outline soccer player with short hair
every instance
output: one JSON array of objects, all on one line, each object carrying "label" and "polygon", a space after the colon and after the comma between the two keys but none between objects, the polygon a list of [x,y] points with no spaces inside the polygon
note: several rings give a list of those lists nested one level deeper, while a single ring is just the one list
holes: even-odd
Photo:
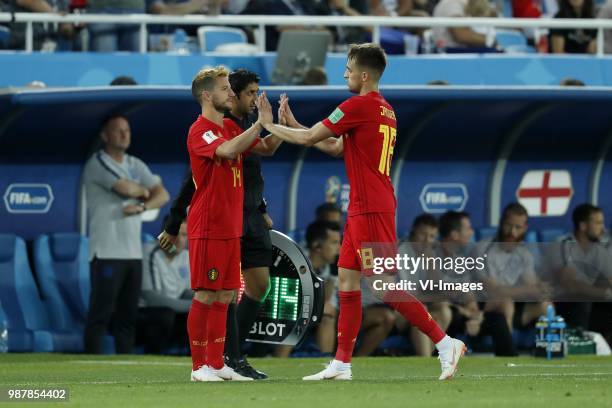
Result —
[{"label": "soccer player with short hair", "polygon": [[[352,380],[351,359],[362,318],[360,281],[362,276],[371,277],[371,271],[362,266],[360,252],[364,243],[382,243],[395,246],[397,241],[395,221],[396,199],[389,175],[396,137],[397,128],[395,112],[378,91],[380,79],[386,66],[386,55],[380,46],[369,43],[351,46],[348,53],[348,62],[344,76],[350,91],[356,94],[339,105],[329,117],[309,128],[296,129],[299,125],[293,116],[286,101],[283,109],[286,121],[291,128],[273,124],[271,119],[261,123],[267,130],[285,141],[306,146],[314,146],[327,153],[337,157],[344,155],[345,166],[350,185],[350,201],[344,236],[338,262],[340,311],[338,322],[338,345],[335,359],[321,372],[304,378],[304,380],[322,380],[327,379]],[[394,291],[380,294],[384,302],[396,310],[431,339],[438,349],[442,368],[440,380],[450,379],[455,374],[458,362],[466,349],[464,343],[446,335],[428,313],[424,306],[407,292]]]},{"label": "soccer player with short hair", "polygon": [[[241,240],[241,269],[244,285],[244,292],[237,306],[236,299],[228,306],[225,352],[225,363],[241,375],[255,379],[266,379],[267,375],[251,366],[241,350],[262,306],[270,286],[269,273],[269,266],[272,262],[273,251],[269,231],[272,227],[272,221],[267,212],[267,205],[263,196],[264,182],[261,167],[261,156],[272,156],[280,145],[282,141],[274,136],[268,134],[252,149],[251,154],[245,155],[243,162],[243,186],[244,190],[243,233]],[[248,129],[257,119],[255,102],[258,96],[260,77],[254,72],[241,68],[231,72],[228,76],[231,88],[235,95],[231,109],[225,112],[225,118],[234,121],[243,131]],[[192,174],[190,170],[184,180],[179,193],[172,204],[168,220],[164,223],[163,230],[158,239],[162,248],[170,250],[177,237],[180,225],[187,218],[187,209],[195,191]],[[283,93],[281,101],[285,98]]]},{"label": "soccer player with short hair", "polygon": [[222,66],[198,71],[192,83],[192,94],[202,107],[202,112],[190,128],[187,143],[195,189],[188,216],[188,228],[191,286],[195,293],[187,323],[193,362],[192,381],[253,380],[237,373],[225,364],[223,357],[228,306],[240,285],[240,238],[242,234],[243,198],[242,154],[260,142],[258,136],[262,129],[261,123],[272,120],[271,108],[264,94],[257,98],[258,120],[245,132],[232,120],[224,118],[224,113],[232,107],[234,95],[228,79],[228,71]]}]

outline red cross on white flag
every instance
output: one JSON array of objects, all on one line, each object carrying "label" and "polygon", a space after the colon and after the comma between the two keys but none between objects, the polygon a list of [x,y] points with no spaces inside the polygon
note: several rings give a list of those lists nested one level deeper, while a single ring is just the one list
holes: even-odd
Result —
[{"label": "red cross on white flag", "polygon": [[567,212],[573,193],[571,174],[565,170],[531,170],[524,174],[516,194],[518,200],[527,210],[530,216],[563,216]]}]

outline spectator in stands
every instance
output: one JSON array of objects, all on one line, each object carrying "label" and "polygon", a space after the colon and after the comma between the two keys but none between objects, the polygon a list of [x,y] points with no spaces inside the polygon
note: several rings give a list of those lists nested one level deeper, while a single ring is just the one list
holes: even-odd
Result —
[{"label": "spectator in stands", "polygon": [[137,334],[144,339],[145,353],[150,354],[159,354],[169,345],[174,342],[187,349],[189,344],[186,330],[187,324],[187,317],[192,300],[193,293],[190,287],[189,260],[186,248],[187,240],[187,226],[184,222],[181,227],[175,243],[176,250],[171,253],[164,251],[156,241],[144,245],[143,249],[144,253],[142,267],[143,272]]},{"label": "spectator in stands", "polygon": [[[440,233],[440,245],[436,246],[436,255],[442,259],[464,257],[468,254],[474,233],[469,214],[465,212],[448,211],[441,216],[439,221]],[[474,337],[479,333],[483,319],[483,314],[479,308],[476,297],[473,292],[465,293],[445,294],[449,302],[443,302],[440,307],[444,308],[448,303],[452,316],[449,330],[456,334],[467,334]],[[440,278],[447,282],[470,282],[472,275],[468,272],[459,273],[454,270],[450,271],[443,270],[439,272]]]},{"label": "spectator in stands", "polygon": [[[435,217],[430,214],[425,214],[418,215],[414,220],[409,235],[408,240],[401,243],[398,248],[398,253],[403,256],[405,254],[411,257],[416,257],[424,255],[426,257],[435,256],[435,245],[438,240],[439,224]],[[440,326],[442,330],[446,330],[451,320],[452,314],[450,310],[448,302],[427,302],[425,305],[428,311],[433,318]],[[434,348],[430,339],[415,327],[410,327],[410,336],[415,349],[416,355],[427,357],[431,356]],[[412,271],[400,270],[398,274],[400,279],[404,280],[413,281],[420,279],[427,279],[431,278],[430,271],[423,268],[418,271]],[[398,330],[405,331],[408,327],[408,322],[400,315],[396,313]]]},{"label": "spectator in stands", "polygon": [[[495,46],[495,40],[493,35],[488,35],[480,33],[469,27],[435,27],[433,30],[433,36],[436,47],[440,49],[465,48],[490,48]],[[494,15],[494,11],[491,6],[488,0],[441,0],[436,6],[434,10],[434,17],[490,17]]]},{"label": "spectator in stands", "polygon": [[[594,29],[550,29],[550,49],[552,53],[561,54],[567,53],[576,54],[592,54],[596,53],[596,41],[597,31]],[[561,19],[571,18],[584,19],[590,19],[594,17],[594,11],[593,0],[560,0],[560,9],[554,18]]]},{"label": "spectator in stands", "polygon": [[208,14],[219,14],[220,0],[189,0],[185,1],[167,0],[145,0],[147,12],[151,14],[166,15],[175,15],[200,14],[205,12]]},{"label": "spectator in stands", "polygon": [[559,294],[563,299],[576,301],[576,303],[561,302],[557,303],[558,313],[563,316],[570,327],[581,327],[585,329],[590,327],[592,306],[592,301],[612,301],[612,274],[611,255],[601,243],[605,230],[605,223],[603,211],[598,207],[586,203],[577,206],[572,213],[574,228],[573,233],[563,237],[552,247],[545,257],[555,282],[560,282],[562,292]]},{"label": "spectator in stands", "polygon": [[168,201],[169,196],[159,177],[153,175],[146,164],[139,159],[126,153],[131,141],[130,124],[123,115],[110,115],[103,123],[100,132],[104,147],[90,158],[84,166],[83,183],[86,195],[91,268],[91,292],[89,310],[85,332],[85,352],[93,354],[102,353],[102,339],[112,318],[116,349],[117,353],[128,353],[132,351],[134,330],[141,285],[142,270],[141,215],[144,211],[161,207]]},{"label": "spectator in stands", "polygon": [[[335,350],[336,332],[336,320],[338,312],[336,276],[332,275],[330,266],[337,258],[340,246],[340,225],[336,222],[316,220],[307,227],[306,238],[307,254],[316,274],[324,281],[324,307],[322,319],[317,328],[315,338],[321,352],[330,354]],[[280,346],[274,354],[278,357],[288,357],[293,347]]]},{"label": "spectator in stands", "polygon": [[541,5],[539,0],[512,0],[512,16],[516,18],[539,18],[542,14]]},{"label": "spectator in stands", "polygon": [[[484,307],[485,319],[489,318],[491,313],[497,313],[503,315],[507,326],[499,325],[495,331],[508,330],[507,335],[511,336],[512,331],[515,326],[522,327],[529,325],[541,315],[546,313],[546,308],[548,304],[545,300],[550,294],[550,287],[536,276],[534,257],[524,243],[524,239],[528,229],[528,212],[520,203],[511,203],[503,210],[496,236],[478,243],[475,256],[486,258],[484,270],[479,271],[475,270],[473,274],[482,281],[488,297]],[[496,343],[497,354],[514,354],[516,351],[502,350]],[[521,303],[526,301],[532,303]]]},{"label": "spectator in stands", "polygon": [[[45,13],[68,12],[68,6],[67,1],[63,0],[0,0],[0,12],[8,12],[23,13],[27,12],[36,13]],[[24,49],[26,37],[26,24],[21,24],[9,23],[8,26],[10,30],[10,38],[8,46],[9,49]],[[44,43],[57,34],[47,29],[47,24],[37,23],[33,25],[33,46],[34,50],[41,50]],[[72,24],[62,24],[58,25],[58,33],[70,34],[72,28]],[[55,44],[53,44],[50,49],[45,49],[48,51],[54,51]]]},{"label": "spectator in stands", "polygon": [[[90,38],[90,50],[100,52],[131,51],[135,52],[139,50],[139,26],[137,25],[106,23],[92,23],[87,26]],[[145,14],[145,0],[88,0],[88,5],[87,12],[93,14],[115,14],[119,15],[136,13],[141,14]]]},{"label": "spectator in stands", "polygon": [[[380,0],[369,0],[368,2],[369,14],[375,16],[413,16],[414,4],[413,0],[390,0],[386,1]],[[421,13],[416,13],[419,15],[425,15]]]},{"label": "spectator in stands", "polygon": [[127,86],[138,85],[137,81],[132,77],[130,76],[124,75],[120,75],[122,76],[118,76],[111,81],[109,85],[112,86]]},{"label": "spectator in stands", "polygon": [[[612,19],[612,0],[608,0],[600,9],[597,18],[602,19]],[[604,30],[604,52],[607,54],[612,54],[612,30]]]},{"label": "spectator in stands", "polygon": [[327,75],[325,69],[322,67],[313,67],[306,72],[302,81],[302,85],[308,86],[309,85],[328,85],[328,80]]},{"label": "spectator in stands", "polygon": [[[330,15],[330,10],[327,2],[312,0],[250,0],[242,14],[253,15],[304,15],[308,16],[325,15]],[[276,51],[280,36],[283,31],[299,29],[300,30],[307,30],[313,28],[289,26],[266,26],[266,51]]]}]

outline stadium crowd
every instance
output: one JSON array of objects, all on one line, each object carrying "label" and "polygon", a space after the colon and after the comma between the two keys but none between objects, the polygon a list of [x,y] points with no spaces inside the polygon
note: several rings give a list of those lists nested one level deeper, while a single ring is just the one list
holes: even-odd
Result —
[{"label": "stadium crowd", "polygon": [[[326,1],[304,0],[0,0],[0,12],[127,14],[150,14],[178,16],[191,14],[212,15],[224,14],[263,15],[345,16],[432,17],[489,17],[607,19],[612,17],[612,1],[582,0],[400,0],[330,0]],[[408,54],[442,52],[533,52],[563,54],[595,54],[597,30],[569,29],[506,31],[485,30],[481,27],[465,27],[422,29],[407,29],[388,27],[381,29],[381,43],[389,54]],[[34,26],[34,49],[48,51],[94,51],[98,52],[139,51],[139,25],[103,23],[87,24],[38,24]],[[371,37],[371,27],[325,27],[267,26],[266,31],[266,50],[273,51],[277,49],[280,33],[289,30],[328,30],[333,38],[333,50],[344,51],[350,43],[368,41]],[[198,26],[149,26],[149,48],[162,51],[183,46],[185,41],[197,43]],[[25,24],[7,23],[0,26],[0,49],[23,49],[25,42]],[[612,30],[605,30],[605,52],[612,53]],[[248,36],[250,42],[254,42],[254,27],[240,27]],[[506,43],[503,38],[508,37],[516,39]]]},{"label": "stadium crowd", "polygon": [[[528,228],[528,214],[519,203],[511,203],[505,208],[496,234],[476,243],[469,213],[448,211],[437,218],[430,214],[421,214],[414,219],[408,235],[398,245],[399,254],[460,257],[469,254],[487,254],[490,260],[485,271],[470,279],[485,282],[486,287],[497,289],[488,301],[473,293],[441,294],[436,298],[428,298],[426,305],[433,318],[452,336],[468,339],[474,351],[493,353],[498,356],[513,356],[520,352],[532,352],[533,343],[524,338],[533,339],[535,323],[549,305],[550,283],[545,283],[546,271],[554,271],[556,279],[568,281],[570,286],[590,285],[599,278],[609,283],[612,248],[604,229],[603,211],[589,204],[578,205],[573,212],[574,230],[544,248],[549,254],[538,253],[534,245],[524,244]],[[184,353],[187,349],[185,321],[190,302],[187,253],[183,225],[176,254],[168,254],[155,243],[145,244],[143,255],[143,276],[136,334],[137,344],[144,346],[145,353],[161,353],[177,347]],[[338,310],[336,261],[341,240],[342,209],[331,203],[326,203],[317,208],[315,219],[306,227],[304,247],[316,274],[324,280],[325,294],[323,318],[306,343],[298,350],[283,346],[275,347],[253,343],[246,348],[249,355],[285,357],[292,355],[331,355],[335,349]],[[365,282],[362,286],[364,316],[355,356],[403,355],[432,356],[433,348],[431,341],[373,295]],[[575,294],[576,299],[593,298],[594,302],[554,302],[555,307],[571,329],[588,330],[601,333],[608,343],[612,342],[612,310],[609,295],[609,286],[604,285],[597,293]],[[417,277],[456,280],[458,275],[440,270],[419,270]],[[407,270],[399,270],[398,279],[415,279]],[[566,255],[564,246],[579,255]],[[544,259],[556,261],[548,266]],[[469,274],[460,275],[468,279]]]}]

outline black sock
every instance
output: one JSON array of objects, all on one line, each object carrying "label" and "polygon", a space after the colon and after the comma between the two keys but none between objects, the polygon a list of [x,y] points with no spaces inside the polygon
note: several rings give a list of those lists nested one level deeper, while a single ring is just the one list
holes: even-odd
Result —
[{"label": "black sock", "polygon": [[252,299],[245,294],[244,293],[237,308],[238,326],[239,326],[240,340],[239,344],[241,349],[244,345],[244,343],[255,321],[261,307],[263,303]]},{"label": "black sock", "polygon": [[239,343],[239,331],[237,318],[237,314],[236,312],[237,308],[236,304],[232,303],[228,305],[227,323],[226,328],[225,355],[230,359],[239,359],[241,355]]}]

